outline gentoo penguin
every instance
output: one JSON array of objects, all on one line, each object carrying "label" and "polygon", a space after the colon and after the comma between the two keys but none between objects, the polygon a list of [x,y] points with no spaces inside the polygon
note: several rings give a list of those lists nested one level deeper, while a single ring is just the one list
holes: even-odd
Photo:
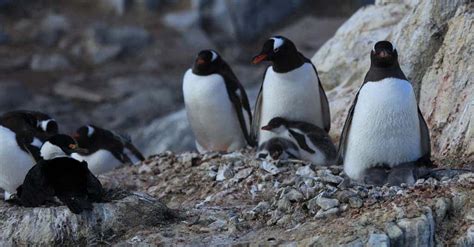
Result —
[{"label": "gentoo penguin", "polygon": [[282,137],[287,138],[293,141],[297,144],[299,154],[296,158],[303,160],[310,161],[316,165],[331,165],[335,163],[337,155],[336,149],[329,136],[324,130],[312,124],[300,121],[293,121],[280,117],[275,117],[269,121],[267,125],[263,126],[261,129],[265,131],[269,131]]},{"label": "gentoo penguin", "polygon": [[427,125],[418,107],[413,88],[400,68],[398,61],[398,54],[396,49],[389,41],[379,41],[374,46],[371,52],[371,65],[350,109],[342,132],[339,147],[339,154],[343,160],[345,173],[352,179],[362,182],[366,176],[366,171],[373,172],[375,167],[386,167],[394,169],[401,164],[422,160],[429,161],[431,153],[430,146],[430,138]]},{"label": "gentoo penguin", "polygon": [[4,199],[9,199],[11,194],[15,193],[16,189],[22,182],[29,169],[41,158],[39,150],[44,140],[58,133],[58,126],[55,120],[46,114],[33,111],[25,111],[21,110],[8,112],[0,116],[0,188],[5,189],[5,195]]},{"label": "gentoo penguin", "polygon": [[130,140],[123,137],[111,131],[92,125],[86,125],[77,129],[73,136],[81,149],[86,149],[82,152],[74,152],[70,156],[80,161],[86,161],[90,170],[96,175],[107,172],[123,164],[129,163],[134,164],[145,159],[138,149],[132,144]]},{"label": "gentoo penguin", "polygon": [[279,160],[296,159],[300,156],[297,145],[292,141],[286,138],[278,137],[273,137],[259,146],[257,150],[257,158],[271,160]]},{"label": "gentoo penguin", "polygon": [[196,146],[199,152],[214,151],[233,151],[244,147],[247,145],[253,145],[249,135],[249,131],[252,117],[248,99],[245,90],[229,66],[215,50],[204,50],[199,52],[191,69],[187,70],[184,76],[183,83],[183,91],[186,110],[189,122],[196,138]]},{"label": "gentoo penguin", "polygon": [[78,214],[85,210],[93,210],[92,202],[96,202],[100,200],[102,195],[102,186],[100,182],[89,170],[86,162],[80,162],[68,156],[77,149],[77,145],[73,138],[66,135],[55,135],[44,143],[41,148],[41,154],[44,159],[40,161],[28,171],[23,183],[17,190],[18,197],[22,205],[29,207],[36,207],[42,205],[47,201],[51,201],[55,196],[70,209],[73,213]]},{"label": "gentoo penguin", "polygon": [[264,77],[257,99],[254,111],[254,120],[252,128],[252,138],[258,140],[259,145],[276,135],[270,131],[261,132],[261,127],[267,123],[273,118],[278,116],[297,121],[304,121],[315,125],[329,133],[330,127],[330,114],[328,101],[324,90],[319,79],[317,71],[315,67],[310,60],[299,53],[293,42],[286,38],[281,36],[275,36],[266,41],[263,46],[261,53],[254,57],[252,63],[257,64],[263,61],[271,61],[272,65],[267,68]]}]

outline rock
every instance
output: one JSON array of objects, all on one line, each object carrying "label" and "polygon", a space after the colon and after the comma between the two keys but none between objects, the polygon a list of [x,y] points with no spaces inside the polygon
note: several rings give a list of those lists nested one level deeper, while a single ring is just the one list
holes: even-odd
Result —
[{"label": "rock", "polygon": [[188,123],[185,110],[184,109],[153,121],[148,125],[142,129],[136,131],[131,135],[136,142],[137,147],[146,155],[156,154],[168,150],[173,150],[176,152],[186,151],[195,149],[194,138],[192,131]]},{"label": "rock", "polygon": [[390,246],[402,246],[403,244],[403,233],[401,229],[394,223],[392,222],[390,222],[385,224],[384,230],[387,234],[390,240]]},{"label": "rock", "polygon": [[100,0],[97,2],[98,6],[104,13],[111,14],[119,15],[119,16],[123,15],[126,11],[131,2],[130,0]]},{"label": "rock", "polygon": [[53,46],[56,44],[63,34],[67,32],[71,27],[71,26],[68,20],[65,16],[55,14],[51,14],[42,19],[40,25],[38,32],[36,36],[37,40],[44,45],[49,46]]},{"label": "rock", "polygon": [[331,208],[327,210],[320,209],[317,213],[316,212],[315,218],[318,218],[317,219],[330,217],[337,214],[340,211],[339,208]]},{"label": "rock", "polygon": [[[473,134],[469,127],[469,116],[473,115],[472,101],[474,96],[472,83],[468,83],[473,76],[473,70],[469,67],[473,62],[470,49],[472,41],[472,14],[467,0],[458,0],[433,3],[427,0],[417,1],[391,1],[390,5],[382,2],[360,9],[338,29],[334,37],[321,47],[312,60],[318,69],[319,75],[327,91],[331,110],[332,128],[331,136],[337,138],[345,120],[347,110],[369,67],[369,53],[374,43],[379,40],[391,40],[396,44],[400,63],[408,78],[413,83],[416,93],[419,97],[419,105],[431,131],[432,149],[433,156],[441,158],[452,157],[468,157],[474,153]],[[460,97],[451,97],[456,94]]]},{"label": "rock", "polygon": [[316,175],[316,173],[312,170],[310,166],[302,166],[297,169],[296,174],[297,175],[304,177],[315,177]]},{"label": "rock", "polygon": [[143,194],[135,193],[108,203],[95,203],[93,211],[75,215],[65,206],[55,207],[26,208],[15,206],[6,205],[5,203],[0,203],[0,214],[2,218],[0,225],[2,229],[0,233],[0,245],[4,246],[19,245],[31,245],[52,246],[57,244],[74,246],[83,245],[92,245],[111,240],[116,237],[116,233],[122,235],[134,227],[143,226],[149,227],[167,223],[176,218],[176,213],[168,208],[161,202]]},{"label": "rock", "polygon": [[16,81],[0,81],[0,112],[4,113],[3,112],[19,108],[27,101],[31,99],[33,95],[32,95],[30,91],[22,82]]},{"label": "rock", "polygon": [[234,175],[234,173],[233,168],[231,164],[225,164],[220,166],[218,172],[217,171],[216,181],[222,181],[233,177]]},{"label": "rock", "polygon": [[369,239],[367,245],[369,247],[390,247],[390,241],[387,235],[385,234],[376,234],[374,233],[369,235]]},{"label": "rock", "polygon": [[428,210],[427,213],[419,217],[408,219],[407,218],[399,220],[397,223],[398,227],[402,230],[403,234],[403,244],[409,244],[413,246],[434,246],[435,224],[431,211],[432,210]]},{"label": "rock", "polygon": [[4,45],[9,43],[10,41],[10,36],[6,33],[2,31],[0,31],[0,45]]},{"label": "rock", "polygon": [[287,213],[291,211],[291,203],[289,199],[285,197],[284,197],[279,200],[278,199],[277,206],[278,210],[282,211],[283,212],[287,212]]},{"label": "rock", "polygon": [[253,168],[246,168],[244,169],[243,169],[238,172],[237,173],[234,177],[237,181],[240,181],[246,178],[252,174],[253,170]]},{"label": "rock", "polygon": [[343,182],[344,180],[342,177],[334,175],[329,170],[323,169],[325,170],[319,170],[318,169],[317,174],[321,179],[321,181],[328,183],[335,184],[339,184]]},{"label": "rock", "polygon": [[30,60],[29,56],[14,56],[12,57],[7,56],[0,58],[0,71],[2,71],[6,72],[19,70],[24,69],[29,67]]},{"label": "rock", "polygon": [[350,197],[348,200],[350,207],[355,208],[361,208],[363,206],[363,202],[361,198],[353,196],[355,197]]},{"label": "rock", "polygon": [[294,202],[299,202],[303,200],[304,198],[303,194],[299,191],[295,189],[291,189],[283,196],[286,197],[289,201]]},{"label": "rock", "polygon": [[270,204],[267,202],[264,201],[260,202],[251,210],[258,214],[262,214],[267,212],[270,208]]},{"label": "rock", "polygon": [[273,1],[265,0],[261,1],[245,0],[220,1],[216,0],[202,0],[198,2],[199,18],[201,26],[215,43],[223,43],[228,44],[236,41],[241,42],[247,42],[255,40],[262,33],[281,21],[300,6],[305,1],[301,0],[281,1]]},{"label": "rock", "polygon": [[268,172],[273,175],[280,173],[280,171],[278,167],[277,167],[271,162],[264,160],[260,163],[260,168]]},{"label": "rock", "polygon": [[435,218],[436,222],[442,222],[450,209],[451,204],[449,200],[445,198],[437,198],[435,204],[435,209],[434,207],[435,213]]},{"label": "rock", "polygon": [[469,221],[474,222],[474,208],[472,208],[468,210],[465,216],[465,219]]},{"label": "rock", "polygon": [[34,54],[31,60],[30,67],[33,71],[50,71],[65,70],[71,68],[71,64],[69,62],[67,58],[66,59],[63,55],[56,53],[52,53],[54,54]]},{"label": "rock", "polygon": [[69,99],[79,100],[87,102],[96,103],[102,102],[105,99],[102,96],[92,91],[90,91],[84,88],[74,84],[66,82],[58,82],[53,88],[54,93],[59,96]]},{"label": "rock", "polygon": [[337,199],[333,199],[321,197],[318,197],[316,201],[317,205],[322,208],[320,209],[327,210],[333,208],[338,207],[340,203],[339,202]]},{"label": "rock", "polygon": [[471,225],[467,230],[465,236],[464,236],[459,239],[458,240],[456,244],[460,247],[469,247],[474,245],[474,225]]}]

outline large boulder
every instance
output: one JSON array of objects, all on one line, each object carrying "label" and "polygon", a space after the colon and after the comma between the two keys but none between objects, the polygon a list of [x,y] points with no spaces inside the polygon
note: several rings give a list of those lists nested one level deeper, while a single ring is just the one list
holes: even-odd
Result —
[{"label": "large boulder", "polygon": [[467,0],[439,1],[420,0],[390,1],[380,0],[374,5],[363,8],[356,12],[314,56],[312,60],[318,69],[322,81],[326,89],[331,89],[328,93],[333,124],[331,135],[337,139],[342,128],[348,109],[370,65],[369,52],[375,42],[379,40],[392,40],[398,49],[400,63],[407,76],[412,82],[420,101],[420,107],[431,131],[433,155],[438,158],[450,156],[472,159],[473,151],[473,129],[471,123],[474,110],[472,106],[473,99],[472,40],[472,7]]}]

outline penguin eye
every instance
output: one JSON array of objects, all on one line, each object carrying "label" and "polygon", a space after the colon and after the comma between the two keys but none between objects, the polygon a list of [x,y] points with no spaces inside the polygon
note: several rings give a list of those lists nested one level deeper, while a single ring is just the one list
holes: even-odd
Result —
[{"label": "penguin eye", "polygon": [[274,51],[276,54],[279,50],[279,48],[275,48]]}]

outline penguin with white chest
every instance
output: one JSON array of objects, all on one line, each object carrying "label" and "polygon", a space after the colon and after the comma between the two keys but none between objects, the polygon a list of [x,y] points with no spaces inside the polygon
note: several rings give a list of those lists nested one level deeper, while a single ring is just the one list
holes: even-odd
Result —
[{"label": "penguin with white chest", "polygon": [[263,61],[271,61],[273,64],[266,69],[260,91],[258,95],[254,111],[254,122],[252,128],[252,137],[258,141],[259,145],[277,135],[269,131],[261,131],[261,127],[268,123],[272,118],[279,117],[310,123],[319,127],[327,132],[330,130],[330,117],[329,104],[324,90],[319,79],[317,71],[315,67],[310,60],[299,53],[293,42],[286,38],[281,36],[275,36],[266,41],[263,46],[261,53],[253,58],[252,63],[257,64]]},{"label": "penguin with white chest", "polygon": [[96,175],[107,172],[127,163],[134,164],[145,159],[138,149],[132,144],[130,140],[123,137],[111,131],[92,125],[86,125],[77,129],[73,136],[78,143],[79,147],[84,150],[81,152],[74,152],[70,156],[80,161],[86,161],[90,170]]},{"label": "penguin with white chest", "polygon": [[16,193],[16,188],[22,183],[28,171],[37,161],[41,160],[40,147],[46,139],[58,133],[58,126],[55,120],[48,115],[40,112],[19,110],[5,113],[0,118],[0,188],[6,191],[4,199],[8,200],[12,194]]},{"label": "penguin with white chest", "polygon": [[293,121],[280,117],[275,117],[269,121],[267,125],[263,126],[261,130],[268,131],[290,140],[297,144],[298,154],[295,158],[308,161],[316,165],[324,166],[327,165],[331,165],[335,163],[337,155],[336,149],[329,136],[324,130],[312,124],[300,121]]},{"label": "penguin with white chest", "polygon": [[101,200],[103,192],[102,186],[100,182],[89,170],[86,162],[81,162],[69,157],[70,153],[77,151],[78,147],[76,142],[70,137],[66,135],[55,135],[44,143],[41,148],[41,155],[44,159],[36,163],[28,172],[22,184],[17,190],[18,197],[21,204],[28,207],[36,207],[42,205],[48,201],[53,201],[55,196],[70,209],[73,213],[78,214],[85,210],[89,211],[93,209],[92,202],[97,202]]},{"label": "penguin with white chest", "polygon": [[251,125],[252,117],[248,99],[245,90],[229,66],[215,50],[202,50],[198,55],[191,69],[187,70],[183,79],[183,92],[185,105],[188,119],[191,127],[196,138],[196,147],[199,152],[214,151],[228,152],[237,150],[253,143],[250,138],[249,131]]},{"label": "penguin with white chest", "polygon": [[[422,160],[429,160],[431,155],[429,131],[425,121],[418,107],[413,88],[400,68],[398,61],[398,54],[396,49],[389,41],[381,41],[376,43],[371,53],[371,66],[362,84],[349,111],[341,136],[339,147],[339,154],[343,160],[345,173],[352,179],[361,182],[371,183],[370,179],[375,176],[379,184],[387,182],[394,184],[379,176],[386,176],[390,179],[390,169],[399,174],[398,166],[405,168],[405,164]],[[386,174],[380,170],[388,169]]]}]

